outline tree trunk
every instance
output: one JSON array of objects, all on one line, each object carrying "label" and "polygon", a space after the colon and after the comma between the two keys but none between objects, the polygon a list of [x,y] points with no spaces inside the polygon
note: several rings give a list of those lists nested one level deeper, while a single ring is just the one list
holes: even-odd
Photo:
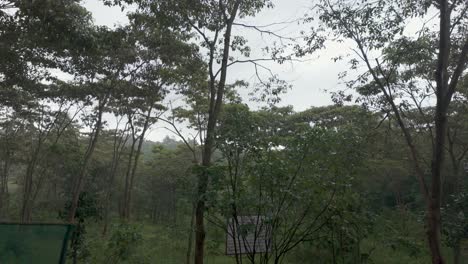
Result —
[{"label": "tree trunk", "polygon": [[1,179],[0,192],[0,220],[6,216],[9,200],[8,183],[9,173],[10,163],[10,159],[11,153],[7,149],[5,158],[3,163]]},{"label": "tree trunk", "polygon": [[440,213],[440,206],[434,205],[437,204],[433,199],[432,203],[428,209],[427,218],[428,225],[426,233],[428,237],[429,247],[431,252],[432,262],[434,264],[443,264],[444,262],[441,252],[440,237],[441,228]]},{"label": "tree trunk", "polygon": [[[195,264],[203,264],[204,260],[204,248],[206,233],[204,223],[204,218],[206,195],[209,180],[208,169],[211,165],[211,157],[213,149],[215,145],[215,129],[219,113],[220,113],[223,101],[227,72],[231,40],[231,34],[232,26],[237,15],[241,0],[237,0],[234,5],[230,14],[230,17],[226,23],[226,30],[224,36],[224,46],[221,64],[221,72],[220,79],[216,86],[216,82],[212,74],[212,68],[210,68],[210,85],[211,91],[209,113],[208,122],[206,132],[206,137],[203,148],[202,169],[198,175],[197,202],[195,216]],[[210,67],[213,67],[212,62],[214,49],[211,49]]]},{"label": "tree trunk", "polygon": [[447,133],[447,113],[453,91],[450,91],[449,84],[449,75],[448,71],[450,52],[450,23],[451,11],[447,0],[440,0],[440,20],[439,43],[439,49],[436,73],[436,94],[437,100],[434,119],[435,123],[435,135],[431,168],[431,191],[428,204],[427,221],[427,235],[433,264],[443,264],[444,262],[441,252],[441,214],[440,210],[441,202],[441,172],[444,160],[445,146],[445,141]]},{"label": "tree trunk", "polygon": [[440,264],[444,263],[441,251],[441,213],[440,209],[441,205],[441,171],[444,159],[444,151],[446,131],[447,122],[446,113],[447,108],[444,103],[440,103],[436,106],[435,133],[435,141],[433,153],[432,166],[431,193],[430,200],[428,204],[427,221],[427,233],[429,245],[432,255],[432,264]]},{"label": "tree trunk", "polygon": [[136,173],[138,166],[139,158],[141,155],[141,149],[144,142],[144,132],[142,132],[137,148],[134,159],[132,171],[130,176],[130,180],[127,195],[125,210],[126,209],[125,215],[127,220],[130,220],[131,216],[131,211],[132,197],[135,178]]},{"label": "tree trunk", "polygon": [[208,182],[208,177],[206,167],[202,171],[198,176],[198,200],[196,205],[195,216],[195,264],[203,264],[204,255],[205,231],[204,221],[205,201],[206,198],[204,197],[206,193]]},{"label": "tree trunk", "polygon": [[[458,158],[455,154],[454,147],[454,139],[450,137],[450,131],[447,131],[448,137],[447,136],[449,146],[448,147],[448,151],[452,165],[453,175],[454,175],[455,185],[453,189],[453,192],[458,195],[462,192],[464,186],[463,185],[462,171],[460,170],[461,166],[461,162],[467,153],[463,152]],[[452,249],[453,251],[453,264],[460,264],[460,259],[461,249],[460,240],[457,239],[454,244]]]},{"label": "tree trunk", "polygon": [[21,211],[20,219],[22,223],[26,223],[31,221],[31,200],[33,184],[33,177],[35,169],[39,156],[40,151],[42,147],[43,140],[39,134],[39,139],[38,144],[32,155],[31,159],[28,163],[24,180],[23,197]]},{"label": "tree trunk", "polygon": [[[153,109],[153,104],[148,111],[145,118],[145,122],[143,126],[143,129],[140,135],[138,140],[138,144],[133,162],[133,167],[131,167],[131,173],[127,175],[126,184],[126,188],[124,204],[124,220],[130,220],[131,214],[131,210],[132,192],[134,184],[135,177],[138,166],[139,159],[141,154],[141,150],[144,142],[144,138],[148,129],[150,125],[151,113]],[[132,144],[132,153],[135,143],[135,139]],[[128,165],[130,166],[132,165],[131,160]]]},{"label": "tree trunk", "polygon": [[84,183],[84,179],[86,176],[88,168],[90,162],[100,135],[102,127],[102,118],[105,106],[107,102],[107,97],[99,101],[97,119],[95,126],[93,135],[91,135],[90,142],[86,151],[84,155],[83,161],[78,177],[76,180],[72,189],[72,198],[68,216],[68,220],[70,223],[74,223],[76,213],[78,206],[79,199]]},{"label": "tree trunk", "polygon": [[128,194],[130,186],[130,176],[132,168],[133,156],[135,151],[134,149],[136,142],[134,132],[132,132],[132,142],[131,146],[127,165],[127,169],[125,178],[124,195],[122,202],[121,211],[121,219],[126,220],[128,219],[127,210],[128,212],[127,208]]},{"label": "tree trunk", "polygon": [[109,223],[109,217],[112,198],[112,192],[119,161],[123,152],[124,147],[128,137],[124,137],[123,133],[118,139],[117,132],[118,128],[117,126],[115,131],[114,138],[113,157],[111,163],[111,167],[109,177],[109,181],[107,186],[105,202],[104,207],[104,214],[103,218],[104,222],[103,228],[102,235],[105,236],[107,232]]}]

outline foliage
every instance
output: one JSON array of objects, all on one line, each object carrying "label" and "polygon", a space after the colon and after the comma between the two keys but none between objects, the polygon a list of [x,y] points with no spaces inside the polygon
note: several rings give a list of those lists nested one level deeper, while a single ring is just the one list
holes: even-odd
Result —
[{"label": "foliage", "polygon": [[468,198],[465,190],[459,193],[452,195],[450,200],[442,209],[444,221],[444,227],[443,231],[446,236],[446,242],[448,246],[453,247],[457,246],[461,239],[466,238],[468,233],[468,227],[466,219],[466,215],[468,214],[467,201]]},{"label": "foliage", "polygon": [[[246,23],[264,10],[274,8],[274,0],[159,0],[104,0],[105,5],[117,5],[128,12],[128,23],[111,28],[94,24],[91,15],[78,0],[46,1],[8,1],[0,1],[0,214],[0,220],[28,222],[60,220],[77,224],[71,244],[71,258],[76,263],[151,263],[162,260],[168,263],[189,263],[195,251],[196,263],[246,263],[425,263],[450,256],[447,249],[452,249],[455,260],[461,239],[468,235],[466,182],[464,168],[468,147],[468,94],[466,24],[468,7],[464,1],[385,0],[369,1],[320,0],[304,22],[313,26],[310,32],[304,32],[304,44],[261,26]],[[340,74],[344,87],[331,96],[336,104],[297,111],[293,106],[276,105],[291,85],[267,67],[269,61],[281,64],[329,45],[330,41],[352,44],[352,50],[335,58],[348,60],[350,70]],[[271,251],[263,253],[224,257],[227,223],[244,216],[261,216],[266,226],[250,226],[251,230],[268,229]],[[410,28],[411,21],[431,18],[432,14],[451,27],[444,31],[427,23],[417,32]],[[178,139],[167,138],[160,142],[151,142],[146,139],[156,124],[174,132]],[[243,30],[252,30],[275,41],[264,47],[250,44]],[[230,70],[232,65],[250,65],[254,78],[233,80]],[[422,216],[431,216],[428,222],[432,251],[427,249]],[[441,239],[445,242],[437,255],[438,234],[437,225],[442,227]],[[257,47],[265,57],[253,58]],[[444,11],[449,2],[451,12]],[[438,219],[439,203],[443,205]]]},{"label": "foliage", "polygon": [[[76,213],[76,219],[78,220],[70,242],[70,255],[75,263],[78,259],[83,260],[89,259],[90,255],[90,251],[85,238],[87,233],[86,226],[86,222],[90,220],[97,220],[99,217],[100,211],[96,202],[96,198],[91,194],[84,192],[80,195],[79,206]],[[64,210],[59,212],[59,219],[66,219],[71,204],[69,201],[65,206]]]},{"label": "foliage", "polygon": [[106,254],[108,257],[107,263],[114,263],[120,261],[126,261],[130,259],[136,255],[136,250],[142,243],[142,236],[138,228],[134,226],[131,226],[124,224],[114,227],[114,231],[109,239],[107,246]]}]

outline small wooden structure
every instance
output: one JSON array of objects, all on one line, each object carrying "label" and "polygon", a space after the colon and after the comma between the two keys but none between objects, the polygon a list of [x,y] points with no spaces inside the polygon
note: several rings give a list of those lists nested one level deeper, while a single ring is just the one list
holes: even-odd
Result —
[{"label": "small wooden structure", "polygon": [[271,228],[267,218],[264,216],[238,216],[229,220],[227,228],[226,247],[226,255],[254,254],[270,252],[271,247]]}]

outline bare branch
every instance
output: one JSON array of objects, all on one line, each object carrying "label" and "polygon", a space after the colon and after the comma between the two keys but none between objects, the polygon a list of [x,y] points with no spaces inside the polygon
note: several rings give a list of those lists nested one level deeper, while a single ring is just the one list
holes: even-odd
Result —
[{"label": "bare branch", "polygon": [[262,35],[265,34],[276,37],[277,38],[282,41],[283,40],[295,40],[298,38],[296,37],[288,37],[282,36],[275,32],[274,31],[262,29],[261,27],[252,25],[249,25],[241,23],[233,23],[233,25],[238,26],[243,26],[241,27],[252,29],[258,32]]},{"label": "bare branch", "polygon": [[159,116],[157,119],[167,123],[168,124],[174,129],[172,130],[166,127],[164,128],[171,132],[177,135],[184,143],[190,151],[191,151],[194,158],[194,161],[197,160],[196,154],[195,150],[187,140],[182,134],[175,124],[175,123],[163,118]]}]

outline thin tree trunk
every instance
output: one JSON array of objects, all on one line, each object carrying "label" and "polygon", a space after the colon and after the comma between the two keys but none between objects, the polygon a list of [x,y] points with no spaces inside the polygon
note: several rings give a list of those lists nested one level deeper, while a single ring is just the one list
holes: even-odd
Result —
[{"label": "thin tree trunk", "polygon": [[21,215],[20,219],[22,223],[26,223],[31,221],[31,200],[33,180],[33,176],[37,163],[39,156],[40,151],[42,147],[43,140],[39,134],[39,139],[38,144],[32,155],[31,159],[28,163],[24,180],[23,198],[22,203]]},{"label": "thin tree trunk", "polygon": [[[32,214],[35,202],[47,175],[47,170],[50,166],[50,160],[46,159],[39,159],[43,156],[39,156],[42,146],[45,140],[47,140],[50,133],[54,127],[57,127],[58,132],[54,139],[51,143],[54,145],[57,144],[66,128],[73,122],[71,120],[70,122],[56,126],[58,125],[55,121],[45,132],[44,136],[40,135],[39,144],[35,156],[35,160],[30,169],[29,176],[28,187],[28,191],[27,196],[24,200],[24,210],[23,215],[26,223],[32,221]],[[35,190],[34,185],[33,177],[38,163],[42,163],[41,165],[41,169],[38,173],[37,179],[35,183]]]},{"label": "thin tree trunk", "polygon": [[125,178],[124,195],[122,202],[121,211],[121,217],[124,221],[128,219],[127,211],[128,212],[127,208],[128,194],[130,186],[130,176],[132,168],[133,156],[135,151],[134,149],[136,142],[135,135],[134,137],[134,132],[132,132],[132,142],[130,151],[127,165],[127,169]]},{"label": "thin tree trunk", "polygon": [[444,160],[445,146],[445,142],[447,130],[447,113],[449,104],[452,96],[450,92],[448,83],[450,78],[448,71],[450,51],[450,23],[451,11],[447,0],[440,0],[440,14],[439,49],[436,73],[436,94],[437,100],[434,119],[435,123],[435,135],[431,168],[431,188],[430,199],[428,204],[427,221],[428,222],[427,231],[428,240],[433,264],[443,264],[444,262],[441,250],[441,213],[440,209],[441,203],[441,171]]},{"label": "thin tree trunk", "polygon": [[[467,153],[464,150],[458,158],[455,153],[454,147],[455,141],[454,143],[454,138],[451,138],[449,128],[447,132],[448,146],[448,151],[452,165],[453,174],[455,179],[454,194],[460,194],[463,189],[463,185],[462,174],[460,170],[462,160],[463,160]],[[460,264],[461,248],[460,241],[458,238],[452,248],[453,252],[453,264]]]},{"label": "thin tree trunk", "polygon": [[141,155],[141,150],[144,142],[144,138],[148,129],[150,125],[151,113],[153,109],[153,104],[148,111],[146,116],[145,118],[145,122],[143,126],[143,129],[140,135],[138,144],[133,163],[133,166],[130,177],[130,182],[128,188],[126,203],[126,207],[125,205],[126,210],[125,215],[127,220],[129,220],[131,216],[131,208],[132,194],[134,183],[136,173],[138,166],[139,159]]},{"label": "thin tree trunk", "polygon": [[133,123],[133,119],[134,113],[129,113],[127,114],[128,118],[128,123],[130,127],[131,131],[132,143],[130,147],[130,151],[129,153],[126,172],[125,176],[124,195],[121,201],[121,205],[120,216],[122,220],[127,221],[128,217],[127,213],[128,211],[127,207],[128,195],[129,197],[130,180],[132,168],[132,164],[135,150],[135,147],[137,139],[135,127]]},{"label": "thin tree trunk", "polygon": [[124,138],[123,134],[117,141],[117,127],[114,137],[114,148],[113,155],[110,172],[109,179],[107,187],[104,208],[104,217],[103,215],[104,224],[102,234],[104,237],[106,234],[108,229],[110,209],[112,198],[112,192],[119,161],[123,152],[124,147],[128,137]]},{"label": "thin tree trunk", "polygon": [[105,236],[107,233],[109,223],[110,205],[112,197],[112,194],[111,196],[116,170],[114,169],[114,165],[111,165],[111,170],[109,178],[108,186],[107,187],[105,200],[104,205],[103,225],[102,236]]},{"label": "thin tree trunk", "polygon": [[[209,180],[208,177],[208,169],[211,165],[211,157],[215,142],[215,129],[218,117],[222,106],[226,80],[227,76],[227,71],[231,41],[231,34],[232,26],[237,15],[241,0],[237,0],[234,4],[230,17],[227,22],[226,29],[224,36],[224,44],[223,55],[221,63],[221,72],[220,79],[217,85],[217,89],[214,88],[216,83],[212,74],[212,68],[210,68],[210,87],[211,92],[209,112],[205,143],[203,147],[202,168],[198,175],[197,202],[196,206],[195,219],[195,264],[204,264],[204,247],[206,234],[204,222],[204,218],[206,195]],[[212,57],[210,58],[210,66],[212,66]]]},{"label": "thin tree trunk", "polygon": [[130,220],[131,216],[132,195],[133,194],[134,182],[139,159],[141,152],[141,146],[144,140],[145,139],[141,138],[136,151],[135,156],[134,162],[131,175],[130,177],[130,181],[126,203],[126,207],[125,205],[126,211],[126,216],[127,220]]},{"label": "thin tree trunk", "polygon": [[206,199],[205,195],[207,190],[208,184],[208,169],[211,165],[211,161],[212,149],[214,145],[214,131],[216,119],[216,116],[210,115],[209,119],[208,124],[207,134],[204,147],[202,161],[202,170],[198,174],[197,198],[195,214],[195,264],[203,264],[204,257],[204,253],[205,235],[206,237],[204,221],[205,203]]},{"label": "thin tree trunk", "polygon": [[9,174],[11,152],[7,149],[5,158],[3,163],[1,179],[0,194],[0,220],[6,216],[8,207],[9,200],[8,183]]},{"label": "thin tree trunk", "polygon": [[102,118],[105,106],[107,102],[108,97],[107,96],[103,99],[99,100],[97,119],[95,126],[93,135],[91,135],[90,142],[84,156],[82,165],[77,179],[76,180],[72,190],[72,197],[71,204],[68,216],[68,220],[71,224],[75,221],[75,217],[78,206],[79,199],[87,172],[89,164],[93,155],[102,127]]},{"label": "thin tree trunk", "polygon": [[34,203],[36,200],[43,184],[46,177],[46,175],[48,164],[46,164],[42,169],[37,178],[36,187],[34,191],[31,192],[33,192],[32,197],[30,204],[30,213],[32,216],[32,210],[34,206]]}]

